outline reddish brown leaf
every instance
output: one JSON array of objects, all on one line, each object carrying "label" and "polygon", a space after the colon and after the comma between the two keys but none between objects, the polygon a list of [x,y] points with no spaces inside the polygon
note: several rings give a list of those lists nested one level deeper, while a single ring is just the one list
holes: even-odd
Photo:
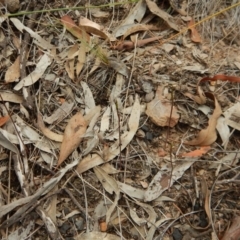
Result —
[{"label": "reddish brown leaf", "polygon": [[73,35],[82,41],[90,42],[90,38],[89,34],[86,33],[85,30],[84,30],[77,26],[73,20],[72,20],[70,16],[66,15],[61,18],[61,21],[65,28]]},{"label": "reddish brown leaf", "polygon": [[9,119],[10,118],[9,115],[5,115],[7,116],[0,117],[0,126],[3,126]]},{"label": "reddish brown leaf", "polygon": [[230,227],[225,233],[222,239],[220,240],[238,240],[240,235],[240,216],[236,216],[233,220],[231,225]]},{"label": "reddish brown leaf", "polygon": [[202,146],[202,147],[198,149],[187,153],[183,153],[182,156],[183,157],[200,157],[209,151],[211,148],[210,146]]},{"label": "reddish brown leaf", "polygon": [[63,134],[63,139],[60,150],[60,153],[57,166],[59,166],[73,151],[77,148],[81,141],[84,134],[85,134],[87,126],[87,122],[86,121],[80,112],[78,112],[70,119],[65,129],[64,136]]},{"label": "reddish brown leaf", "polygon": [[199,34],[195,28],[194,25],[195,23],[193,19],[191,20],[190,20],[188,24],[188,28],[190,29],[191,33],[191,39],[193,42],[197,42],[198,43],[202,42],[201,38]]}]

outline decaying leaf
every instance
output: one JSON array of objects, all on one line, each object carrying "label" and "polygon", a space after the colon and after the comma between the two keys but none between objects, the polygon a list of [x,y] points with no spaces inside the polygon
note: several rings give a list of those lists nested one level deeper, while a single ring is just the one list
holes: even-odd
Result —
[{"label": "decaying leaf", "polygon": [[88,43],[89,43],[90,39],[89,33],[88,35],[85,30],[77,26],[73,20],[72,20],[70,16],[66,15],[61,18],[61,21],[63,25],[70,33],[76,37],[85,44]]},{"label": "decaying leaf", "polygon": [[147,5],[150,11],[154,14],[161,18],[173,29],[177,31],[179,31],[179,27],[173,22],[172,17],[171,15],[170,15],[166,12],[160,9],[155,2],[148,0],[146,0]]},{"label": "decaying leaf", "polygon": [[185,16],[187,15],[187,12],[185,11],[187,7],[187,2],[185,1],[174,1],[170,0],[169,2],[173,9],[182,15]]},{"label": "decaying leaf", "polygon": [[231,127],[240,131],[240,102],[237,102],[237,103],[233,105],[233,106],[229,108],[223,113],[225,117],[225,121],[227,125],[231,126]]},{"label": "decaying leaf", "polygon": [[210,202],[209,200],[210,196],[210,192],[208,188],[208,186],[206,181],[202,176],[201,178],[201,187],[203,198],[204,204],[204,208],[208,218],[208,225],[204,228],[194,227],[197,229],[208,229],[209,224],[210,226],[211,213]]},{"label": "decaying leaf", "polygon": [[121,74],[126,77],[130,76],[129,75],[129,71],[127,67],[122,61],[117,59],[118,58],[110,57],[108,59],[108,65],[111,67],[117,72]]},{"label": "decaying leaf", "polygon": [[78,173],[82,173],[94,167],[109,161],[116,157],[120,153],[120,149],[123,150],[127,146],[134,136],[137,130],[139,125],[140,111],[140,104],[138,98],[137,96],[134,104],[131,113],[128,123],[128,125],[129,131],[126,132],[121,135],[121,149],[119,146],[119,141],[115,142],[109,149],[108,154],[104,160],[99,154],[95,154],[87,155],[79,164],[77,168]]},{"label": "decaying leaf", "polygon": [[202,42],[201,38],[198,32],[194,26],[195,23],[193,19],[191,19],[188,24],[188,28],[190,29],[191,33],[191,40],[194,42],[198,43]]},{"label": "decaying leaf", "polygon": [[205,93],[212,98],[214,98],[215,106],[215,107],[214,111],[212,115],[209,119],[208,123],[208,127],[205,129],[201,130],[196,138],[190,141],[183,142],[186,144],[191,145],[196,145],[205,146],[210,145],[216,141],[217,137],[216,127],[218,118],[220,117],[222,112],[221,109],[221,108],[216,98],[212,94],[208,93]]},{"label": "decaying leaf", "polygon": [[135,188],[130,185],[120,182],[118,182],[118,185],[121,191],[122,192],[129,196],[133,198],[136,198],[142,200],[144,199],[145,191],[141,189]]},{"label": "decaying leaf", "polygon": [[63,136],[63,140],[61,145],[59,157],[57,166],[58,166],[76,149],[79,145],[83,138],[86,131],[87,127],[91,121],[91,120],[94,116],[94,115],[99,113],[101,109],[100,106],[96,106],[87,114],[84,116],[79,112],[74,115],[69,121],[65,129],[65,131]]},{"label": "decaying leaf", "polygon": [[10,22],[11,20],[12,22],[19,31],[23,32],[23,30],[24,30],[30,34],[31,36],[35,41],[35,43],[43,49],[46,49],[50,51],[53,49],[55,49],[55,46],[51,44],[42,38],[39,34],[35,32],[31,29],[23,25],[21,21],[19,19],[15,18],[10,18]]},{"label": "decaying leaf", "polygon": [[79,47],[78,61],[76,67],[76,76],[78,77],[83,68],[84,65],[86,60],[86,50],[87,52],[85,44],[81,44],[80,49]]},{"label": "decaying leaf", "polygon": [[134,33],[142,31],[150,31],[159,30],[159,27],[155,26],[155,25],[139,24],[133,24],[124,34],[123,36],[123,40],[128,36]]},{"label": "decaying leaf", "polygon": [[187,153],[183,153],[182,156],[183,157],[192,157],[192,158],[196,157],[200,157],[209,151],[211,148],[210,146],[205,146],[201,147],[201,148]]},{"label": "decaying leaf", "polygon": [[94,170],[95,173],[99,180],[102,184],[104,188],[108,193],[113,194],[114,191],[116,195],[113,203],[109,208],[106,214],[106,224],[108,224],[112,213],[117,205],[118,201],[120,197],[120,191],[116,180],[112,177],[107,174],[104,170],[99,167],[95,167]]},{"label": "decaying leaf", "polygon": [[160,86],[159,85],[157,90],[155,98],[149,103],[147,105],[146,114],[148,115],[152,122],[159,126],[168,126],[173,127],[177,124],[180,117],[175,106],[172,106],[172,102],[166,99],[165,99],[163,95],[163,91],[164,87]]},{"label": "decaying leaf", "polygon": [[44,135],[45,136],[52,140],[59,142],[62,142],[63,140],[63,135],[57,134],[47,128],[44,123],[42,117],[40,113],[38,113],[38,119],[37,123],[39,128],[42,132]]},{"label": "decaying leaf", "polygon": [[148,227],[150,227],[155,224],[157,218],[157,214],[154,209],[153,207],[148,204],[139,202],[140,201],[135,201],[136,204],[140,206],[146,211],[148,215],[147,222]]},{"label": "decaying leaf", "polygon": [[127,17],[122,22],[115,30],[113,34],[114,34],[115,37],[118,37],[125,34],[125,32],[129,29],[123,28],[123,27],[127,25],[135,23],[135,19],[138,23],[140,23],[146,11],[146,3],[144,0],[140,0],[129,13]]},{"label": "decaying leaf", "polygon": [[67,116],[68,116],[72,109],[74,105],[74,103],[68,103],[67,101],[65,102],[60,106],[56,110],[56,111],[52,113],[52,115],[48,117],[46,116],[43,117],[43,121],[49,124],[52,124],[57,121],[59,122],[64,118]]},{"label": "decaying leaf", "polygon": [[84,233],[79,235],[74,238],[77,240],[121,240],[121,238],[115,235],[102,232],[90,232],[88,233]]},{"label": "decaying leaf", "polygon": [[23,96],[18,95],[12,92],[4,91],[5,92],[1,91],[0,92],[0,96],[1,94],[0,101],[4,100],[2,101],[17,103],[22,103],[23,101]]},{"label": "decaying leaf", "polygon": [[104,39],[108,39],[108,36],[102,31],[103,27],[102,27],[98,24],[82,16],[81,16],[79,20],[79,26],[84,29],[87,33],[89,33],[99,36]]},{"label": "decaying leaf", "polygon": [[232,222],[231,226],[227,229],[224,235],[221,239],[222,240],[238,240],[240,235],[240,216],[235,216],[232,221]]},{"label": "decaying leaf", "polygon": [[20,56],[18,56],[15,60],[13,64],[9,67],[5,75],[5,82],[8,83],[15,82],[19,80],[20,74]]},{"label": "decaying leaf", "polygon": [[48,56],[49,55],[45,53],[41,58],[37,64],[35,70],[32,72],[26,77],[21,80],[14,88],[14,90],[18,91],[19,90],[23,87],[29,86],[32,85],[40,79],[45,72],[45,71],[47,68],[52,62],[52,58]]},{"label": "decaying leaf", "polygon": [[135,48],[136,47],[141,47],[147,44],[158,40],[162,38],[162,36],[155,36],[157,37],[145,38],[147,39],[138,40],[134,42],[133,41],[129,41],[117,42],[118,43],[114,45],[110,48],[121,51],[122,50],[131,50]]},{"label": "decaying leaf", "polygon": [[87,128],[87,124],[83,116],[80,112],[78,112],[70,119],[65,129],[65,131],[63,136],[63,140],[61,145],[59,157],[57,166],[59,166],[73,151],[77,148],[81,141],[85,133]]},{"label": "decaying leaf", "polygon": [[[179,179],[184,173],[194,162],[195,161],[187,161],[187,159],[180,163],[173,168],[172,173],[173,174],[168,173],[164,173],[164,172],[160,170],[153,178],[148,188],[145,192],[144,197],[144,201],[148,202],[156,199],[165,191],[170,187],[171,187],[174,182],[175,181]],[[171,175],[171,180],[170,178]]]}]

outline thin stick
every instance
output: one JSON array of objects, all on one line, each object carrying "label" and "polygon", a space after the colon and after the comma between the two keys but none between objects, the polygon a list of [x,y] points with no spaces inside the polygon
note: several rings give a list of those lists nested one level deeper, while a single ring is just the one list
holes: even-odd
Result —
[{"label": "thin stick", "polygon": [[121,140],[121,130],[120,117],[120,113],[119,115],[117,100],[115,102],[116,108],[118,119],[118,127],[119,141],[119,152],[120,150],[119,155],[119,160],[121,164],[121,150],[122,152],[121,145],[122,145]]}]

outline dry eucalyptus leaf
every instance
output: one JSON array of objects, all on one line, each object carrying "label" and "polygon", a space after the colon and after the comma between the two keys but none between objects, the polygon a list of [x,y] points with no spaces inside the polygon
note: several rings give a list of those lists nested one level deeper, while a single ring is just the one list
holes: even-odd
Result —
[{"label": "dry eucalyptus leaf", "polygon": [[13,64],[9,67],[5,75],[5,81],[6,83],[15,82],[19,80],[20,74],[20,56],[18,56],[15,60]]},{"label": "dry eucalyptus leaf", "polygon": [[87,128],[87,124],[83,116],[80,112],[78,112],[70,119],[65,129],[65,131],[63,136],[63,140],[61,145],[59,157],[57,166],[58,166],[75,150],[79,145],[85,133]]},{"label": "dry eucalyptus leaf", "polygon": [[139,125],[140,113],[140,105],[138,97],[137,96],[134,104],[132,108],[131,114],[129,119],[128,124],[129,131],[124,132],[121,136],[121,149],[119,145],[119,141],[117,141],[112,145],[109,147],[107,156],[103,160],[103,157],[98,154],[94,154],[88,155],[80,162],[77,168],[78,173],[82,173],[90,169],[103,163],[105,163],[111,160],[116,157],[120,153],[120,149],[124,150],[126,147],[130,142],[135,135]]},{"label": "dry eucalyptus leaf", "polygon": [[102,232],[90,232],[88,233],[79,234],[79,235],[74,238],[77,240],[119,240],[123,239],[115,235]]},{"label": "dry eucalyptus leaf", "polygon": [[19,19],[15,18],[10,18],[10,22],[11,20],[12,22],[19,31],[23,32],[23,30],[24,30],[29,33],[34,40],[35,40],[34,43],[35,43],[43,49],[51,50],[55,48],[55,46],[51,44],[42,38],[39,34],[35,32],[31,29],[23,25],[21,21]]},{"label": "dry eucalyptus leaf", "polygon": [[82,27],[87,33],[90,33],[98,36],[104,39],[108,39],[108,36],[102,31],[103,27],[102,27],[98,24],[82,16],[81,16],[79,20],[79,24],[81,28]]},{"label": "dry eucalyptus leaf", "polygon": [[71,111],[74,105],[73,101],[72,103],[67,103],[69,102],[65,101],[51,116],[47,117],[48,116],[43,117],[43,121],[49,124],[52,124],[57,121],[59,122],[68,115]]},{"label": "dry eucalyptus leaf", "polygon": [[107,174],[103,169],[99,167],[95,167],[94,170],[95,173],[97,177],[102,184],[104,188],[108,193],[113,194],[114,191],[116,195],[113,203],[109,208],[106,214],[106,224],[108,224],[112,213],[117,205],[118,201],[120,197],[120,191],[118,187],[117,181],[112,177]]},{"label": "dry eucalyptus leaf", "polygon": [[172,17],[171,15],[170,15],[166,12],[160,9],[155,2],[148,0],[146,0],[147,5],[150,11],[154,14],[161,18],[173,29],[177,31],[179,31],[179,27],[173,22]]},{"label": "dry eucalyptus leaf", "polygon": [[52,62],[52,58],[47,55],[49,54],[44,54],[39,61],[36,66],[35,70],[32,72],[27,76],[20,81],[14,88],[14,90],[18,91],[19,90],[23,87],[32,85],[40,79],[45,72],[45,71],[47,68]]},{"label": "dry eucalyptus leaf", "polygon": [[2,100],[7,102],[22,103],[23,101],[23,96],[18,95],[12,92],[4,91],[0,91],[1,98],[0,99],[0,103]]},{"label": "dry eucalyptus leaf", "polygon": [[[189,145],[194,145],[205,146],[210,145],[216,141],[217,137],[216,127],[218,119],[221,116],[222,112],[221,108],[216,98],[211,93],[212,98],[214,98],[215,103],[215,107],[214,111],[212,115],[209,119],[208,123],[208,127],[205,129],[201,130],[196,138],[190,141],[183,142],[186,144]],[[210,96],[209,92],[208,95]]]},{"label": "dry eucalyptus leaf", "polygon": [[117,59],[118,58],[110,57],[108,59],[108,65],[111,67],[117,72],[121,74],[126,77],[128,77],[130,73],[128,68],[127,67],[122,61]]},{"label": "dry eucalyptus leaf", "polygon": [[63,141],[63,135],[57,134],[52,131],[46,127],[43,121],[42,117],[40,113],[38,113],[38,119],[37,123],[39,128],[42,132],[44,135],[45,136],[54,141],[61,142]]},{"label": "dry eucalyptus leaf", "polygon": [[120,37],[118,36],[124,35],[127,30],[127,29],[122,28],[126,25],[132,24],[135,23],[135,19],[138,23],[140,23],[146,11],[146,4],[144,0],[140,0],[129,13],[127,17],[123,20],[121,24],[115,29],[114,33],[113,33],[115,37]]}]

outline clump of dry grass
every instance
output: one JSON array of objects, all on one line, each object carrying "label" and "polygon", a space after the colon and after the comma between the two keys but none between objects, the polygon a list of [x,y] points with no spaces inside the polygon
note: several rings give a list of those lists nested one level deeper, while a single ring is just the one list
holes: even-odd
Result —
[{"label": "clump of dry grass", "polygon": [[[201,26],[202,36],[207,39],[211,39],[211,43],[216,43],[214,42],[221,40],[219,39],[224,39],[228,40],[230,44],[236,44],[240,47],[240,17],[239,19],[240,11],[240,6],[237,6],[215,17],[214,17],[209,20],[202,23]],[[191,16],[194,16],[196,22],[201,20],[220,11],[237,3],[239,0],[203,0],[199,1],[193,0],[188,0],[188,12],[191,13]]]}]

